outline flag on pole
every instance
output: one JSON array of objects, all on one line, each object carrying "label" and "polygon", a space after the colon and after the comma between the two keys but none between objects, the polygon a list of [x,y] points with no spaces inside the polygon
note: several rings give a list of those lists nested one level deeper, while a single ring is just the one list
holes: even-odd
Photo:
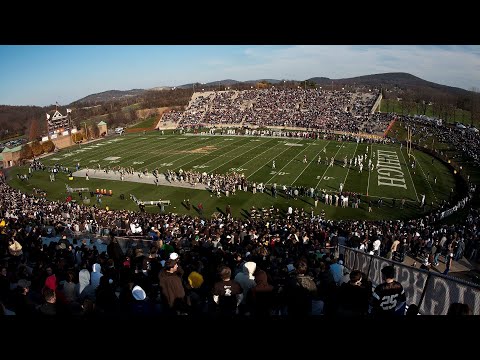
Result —
[{"label": "flag on pole", "polygon": [[50,118],[50,116],[47,112],[46,114],[47,120],[51,119]]},{"label": "flag on pole", "polygon": [[67,114],[72,112],[72,110],[67,108],[66,110]]}]

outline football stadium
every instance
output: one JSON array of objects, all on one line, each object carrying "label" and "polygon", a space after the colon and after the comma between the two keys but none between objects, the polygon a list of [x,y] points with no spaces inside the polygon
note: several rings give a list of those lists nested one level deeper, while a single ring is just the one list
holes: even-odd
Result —
[{"label": "football stadium", "polygon": [[63,116],[58,104],[47,112],[42,140],[4,149],[1,154],[4,165],[1,178],[2,299],[3,311],[22,316],[126,316],[203,315],[253,318],[319,316],[393,317],[415,315],[480,314],[479,225],[480,136],[474,125],[466,126],[435,116],[415,113],[414,109],[395,109],[382,86],[318,86],[299,83],[287,86],[269,83],[233,88],[226,87],[192,88],[183,107],[166,106],[142,125],[76,125],[72,119],[81,109],[78,104],[70,105]]}]

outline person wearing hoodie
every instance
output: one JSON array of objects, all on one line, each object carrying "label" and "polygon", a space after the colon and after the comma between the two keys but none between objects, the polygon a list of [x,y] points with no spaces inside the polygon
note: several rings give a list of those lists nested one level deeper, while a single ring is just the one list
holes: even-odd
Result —
[{"label": "person wearing hoodie", "polygon": [[185,290],[182,283],[182,279],[176,274],[178,267],[176,260],[168,259],[165,263],[165,267],[159,272],[159,283],[161,291],[162,304],[164,309],[166,309],[165,313],[170,314],[184,314],[187,310],[187,306],[185,296]]},{"label": "person wearing hoodie", "polygon": [[132,294],[133,300],[131,304],[131,314],[135,316],[145,316],[153,314],[153,308],[145,292],[141,287],[137,285],[133,288],[131,292]]},{"label": "person wearing hoodie", "polygon": [[101,267],[99,263],[95,263],[93,266],[93,269],[91,275],[91,284],[94,288],[95,289],[99,286],[100,282],[100,279],[103,275],[101,271]]},{"label": "person wearing hoodie", "polygon": [[83,303],[84,299],[89,298],[87,299],[94,300],[95,300],[95,289],[90,283],[91,275],[90,277],[90,272],[85,268],[79,272],[78,299],[80,303]]},{"label": "person wearing hoodie", "polygon": [[243,267],[242,272],[237,274],[234,279],[241,287],[243,292],[243,298],[239,308],[242,315],[248,312],[248,309],[246,305],[246,300],[249,290],[255,286],[256,286],[255,277],[253,275],[256,269],[256,263],[251,261],[245,263]]},{"label": "person wearing hoodie", "polygon": [[267,277],[267,273],[260,269],[255,272],[255,278],[256,286],[252,287],[248,293],[247,300],[247,305],[251,310],[253,317],[267,317],[271,315],[274,304],[274,287],[268,283]]}]

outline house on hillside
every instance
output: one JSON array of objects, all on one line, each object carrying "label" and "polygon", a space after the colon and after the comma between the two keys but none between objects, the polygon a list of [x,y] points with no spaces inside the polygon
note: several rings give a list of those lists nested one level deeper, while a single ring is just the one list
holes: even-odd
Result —
[{"label": "house on hillside", "polygon": [[97,125],[99,129],[100,136],[103,136],[107,134],[107,124],[103,121],[102,121],[97,124]]},{"label": "house on hillside", "polygon": [[20,160],[20,156],[22,147],[22,145],[19,146],[11,148],[5,147],[1,154],[0,155],[0,160],[2,161],[3,167],[4,168],[8,168],[14,166],[18,164]]}]

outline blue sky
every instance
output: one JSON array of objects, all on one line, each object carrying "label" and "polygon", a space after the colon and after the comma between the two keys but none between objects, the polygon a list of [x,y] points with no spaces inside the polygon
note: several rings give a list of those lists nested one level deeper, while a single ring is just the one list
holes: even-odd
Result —
[{"label": "blue sky", "polygon": [[134,88],[150,88],[160,86],[174,86],[195,82],[208,82],[226,79],[233,79],[241,81],[265,78],[303,80],[311,77],[322,76],[334,79],[388,72],[406,72],[432,82],[469,89],[474,88],[480,89],[480,46],[399,46],[320,45],[264,46],[229,45],[169,46],[127,46],[80,45],[76,46],[0,46],[0,105],[34,105],[43,106],[58,103],[64,105],[91,94],[111,90],[126,90]]}]

